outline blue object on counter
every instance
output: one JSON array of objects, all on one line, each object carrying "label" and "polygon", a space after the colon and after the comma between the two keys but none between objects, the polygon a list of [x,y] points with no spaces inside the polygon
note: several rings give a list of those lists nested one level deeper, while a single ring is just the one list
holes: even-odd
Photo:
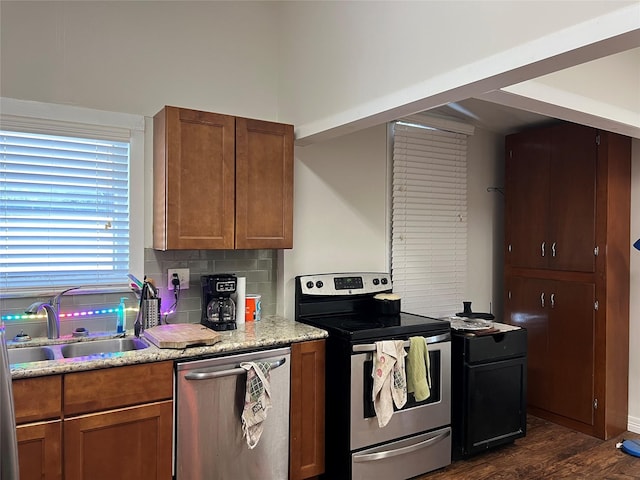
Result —
[{"label": "blue object on counter", "polygon": [[125,333],[126,327],[126,308],[125,301],[127,297],[122,297],[117,311],[117,322],[116,329],[117,333]]},{"label": "blue object on counter", "polygon": [[633,245],[636,249],[640,250],[640,239],[638,239]]}]

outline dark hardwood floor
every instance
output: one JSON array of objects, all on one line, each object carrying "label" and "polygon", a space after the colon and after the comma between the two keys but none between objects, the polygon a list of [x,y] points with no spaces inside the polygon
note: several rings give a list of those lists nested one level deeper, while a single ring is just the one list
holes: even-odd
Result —
[{"label": "dark hardwood floor", "polygon": [[640,434],[628,432],[610,440],[603,441],[529,415],[526,437],[517,440],[512,444],[500,447],[464,460],[457,461],[445,468],[417,478],[416,480],[515,480],[543,480],[560,479],[583,480],[640,480],[640,458],[629,455],[616,448],[616,443],[624,439],[640,439]]}]

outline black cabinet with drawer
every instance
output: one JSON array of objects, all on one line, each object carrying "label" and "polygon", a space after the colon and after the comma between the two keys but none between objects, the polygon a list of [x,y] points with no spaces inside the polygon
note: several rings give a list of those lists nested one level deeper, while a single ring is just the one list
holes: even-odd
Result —
[{"label": "black cabinet with drawer", "polygon": [[477,335],[452,332],[452,459],[460,459],[512,441],[526,435],[526,364],[527,330],[520,328],[487,335]]}]

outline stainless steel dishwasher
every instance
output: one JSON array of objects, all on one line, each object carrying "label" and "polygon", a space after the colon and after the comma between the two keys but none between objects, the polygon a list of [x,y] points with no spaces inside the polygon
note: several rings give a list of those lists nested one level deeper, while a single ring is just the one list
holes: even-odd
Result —
[{"label": "stainless steel dishwasher", "polygon": [[[253,480],[284,480],[288,479],[289,446],[290,347],[202,360],[178,363],[176,367],[176,453],[175,464],[177,480],[228,480],[232,479]],[[241,417],[244,406],[246,379],[246,371],[240,367],[241,362],[271,362],[270,381],[272,406],[263,424],[264,429],[257,446],[250,450],[243,435]]]}]

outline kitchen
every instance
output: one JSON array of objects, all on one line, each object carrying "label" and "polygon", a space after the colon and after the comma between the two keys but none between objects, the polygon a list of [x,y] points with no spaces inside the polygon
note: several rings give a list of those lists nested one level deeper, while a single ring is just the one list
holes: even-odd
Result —
[{"label": "kitchen", "polygon": [[[170,3],[148,9],[142,4],[118,5],[21,4],[2,2],[2,96],[82,106],[153,116],[162,105],[169,104],[259,118],[288,119],[277,101],[298,103],[326,118],[320,98],[308,93],[305,98],[296,98],[306,91],[300,86],[293,88],[287,82],[308,85],[312,92],[316,80],[291,71],[280,87],[277,82],[276,25],[286,20],[293,39],[298,29],[311,20],[299,6],[265,3],[233,5],[228,3],[199,5],[198,10],[183,10]],[[278,310],[287,317],[293,316],[293,278],[296,274],[321,270],[387,270],[386,163],[386,127],[378,122],[351,134],[295,148],[294,250],[278,252],[272,268],[277,274],[270,314]],[[500,233],[495,221],[501,208],[498,195],[486,193],[486,187],[501,184],[502,135],[481,131],[470,139],[470,154],[469,173],[470,185],[469,204],[478,210],[470,214],[473,243],[469,272],[478,272],[479,280],[470,275],[468,295],[480,310],[487,310],[490,302],[499,309],[501,267],[497,266]],[[631,348],[630,423],[640,424],[640,396],[633,372],[639,363]],[[112,58],[125,53],[121,68],[108,75],[95,59],[101,56]],[[232,34],[236,42],[233,53],[208,53],[209,44],[224,44]],[[151,216],[145,209],[145,250],[150,257]],[[639,344],[638,318],[631,316],[631,345]],[[632,258],[632,292],[638,288],[638,255]],[[348,90],[332,89],[335,103],[343,99],[346,111],[351,100],[343,98]],[[151,182],[149,175],[145,176],[145,205],[151,206]],[[638,205],[637,167],[634,171],[632,206]],[[57,28],[67,29],[65,44],[50,41],[58,37]],[[454,66],[435,60],[432,65],[446,72]],[[246,44],[236,38],[235,29],[246,29]],[[177,34],[158,40],[157,29]],[[221,63],[234,75],[219,76]],[[108,34],[110,26],[118,23],[119,35]],[[99,35],[91,42],[85,41],[88,30]],[[308,132],[314,133],[314,124],[307,119]],[[492,272],[492,282],[486,282],[486,272]],[[632,223],[632,230],[638,237],[638,226]],[[364,20],[371,12],[359,11]],[[288,71],[286,61],[282,61],[282,71]],[[292,47],[302,41],[298,38],[288,46]],[[147,126],[147,145],[152,129]],[[357,90],[350,90],[350,95],[357,98]],[[634,148],[634,166],[639,162]],[[638,305],[631,305],[631,311],[638,311]],[[253,42],[257,38],[270,41]]]}]

